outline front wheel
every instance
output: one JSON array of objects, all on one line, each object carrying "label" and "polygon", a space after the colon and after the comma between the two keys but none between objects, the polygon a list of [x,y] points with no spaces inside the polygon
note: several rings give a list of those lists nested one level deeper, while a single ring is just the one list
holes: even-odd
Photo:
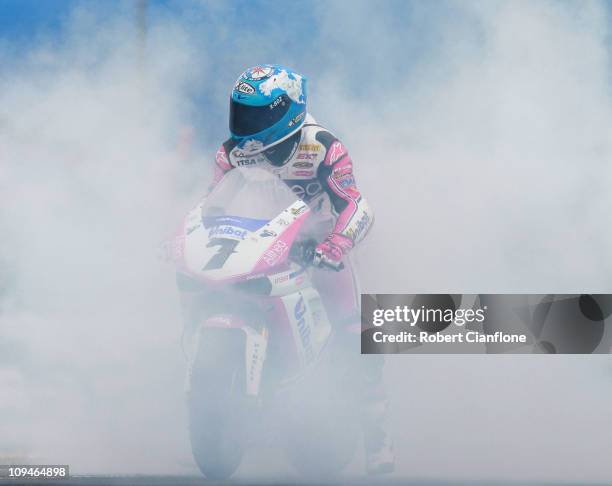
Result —
[{"label": "front wheel", "polygon": [[245,442],[246,399],[245,388],[245,335],[240,329],[205,328],[200,331],[199,343],[191,374],[191,389],[188,399],[190,435],[193,457],[202,473],[209,479],[227,479],[234,473],[240,464],[242,458]]},{"label": "front wheel", "polygon": [[316,371],[292,389],[288,390],[288,394],[285,398],[287,414],[287,424],[285,438],[285,451],[288,458],[295,468],[307,478],[318,481],[325,480],[338,474],[351,462],[355,454],[360,435],[357,412],[358,406],[352,381],[344,370],[347,363],[331,363],[325,360]]}]

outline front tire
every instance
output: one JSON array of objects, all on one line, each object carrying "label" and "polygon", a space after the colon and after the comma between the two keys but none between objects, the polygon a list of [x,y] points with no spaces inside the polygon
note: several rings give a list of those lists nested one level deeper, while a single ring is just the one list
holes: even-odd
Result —
[{"label": "front tire", "polygon": [[193,457],[202,473],[209,479],[228,479],[239,466],[242,458],[245,442],[246,399],[245,388],[245,335],[240,329],[204,328],[200,331],[199,344],[191,373],[191,389],[188,400],[190,435]]}]

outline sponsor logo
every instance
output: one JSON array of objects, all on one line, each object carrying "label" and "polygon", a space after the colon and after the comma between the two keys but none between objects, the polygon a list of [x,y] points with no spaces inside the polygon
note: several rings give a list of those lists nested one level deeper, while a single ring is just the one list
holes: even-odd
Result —
[{"label": "sponsor logo", "polygon": [[293,118],[288,124],[289,127],[291,127],[295,125],[301,121],[304,117],[305,115],[304,111]]},{"label": "sponsor logo", "polygon": [[364,213],[362,217],[358,220],[354,227],[351,227],[346,230],[346,235],[348,236],[355,242],[366,228],[368,227],[370,221],[370,217],[368,213]]},{"label": "sponsor logo", "polygon": [[249,95],[254,93],[255,89],[251,85],[247,83],[242,81],[238,81],[235,86],[234,89],[242,93],[247,94]]},{"label": "sponsor logo", "polygon": [[257,66],[243,73],[243,77],[250,80],[257,81],[268,77],[272,74],[273,70],[272,68],[268,67]]},{"label": "sponsor logo", "polygon": [[274,266],[280,257],[287,251],[288,247],[287,243],[281,240],[278,240],[273,244],[271,248],[266,251],[263,256],[264,261],[270,266]]},{"label": "sponsor logo", "polygon": [[277,235],[277,233],[273,231],[266,229],[259,234],[260,237],[276,237]]},{"label": "sponsor logo", "polygon": [[314,171],[312,170],[299,170],[294,172],[294,175],[299,176],[305,176],[309,177],[314,175]]},{"label": "sponsor logo", "polygon": [[355,181],[353,176],[351,175],[347,175],[337,179],[337,181],[339,186],[344,189],[345,188],[350,187],[355,185]]},{"label": "sponsor logo", "polygon": [[284,226],[289,226],[290,223],[284,219],[280,218],[276,221],[279,225]]},{"label": "sponsor logo", "polygon": [[263,145],[257,141],[248,141],[243,150],[236,148],[232,150],[231,155],[235,158],[244,158],[256,161],[252,163],[260,162],[264,160],[263,156],[260,154],[255,154],[251,153],[255,150],[259,150]]},{"label": "sponsor logo", "polygon": [[258,367],[259,362],[261,357],[260,352],[261,345],[255,341],[253,344],[251,364],[250,368],[249,379],[250,382],[254,382],[257,379],[258,375],[261,371]]},{"label": "sponsor logo", "polygon": [[313,197],[321,192],[322,188],[321,184],[318,182],[313,182],[303,185],[299,184],[295,184],[291,186],[292,191],[301,199],[309,198]]},{"label": "sponsor logo", "polygon": [[311,152],[319,152],[321,147],[321,145],[317,144],[300,144],[299,146],[299,150],[301,150]]},{"label": "sponsor logo", "polygon": [[280,284],[289,281],[290,277],[290,275],[289,274],[285,274],[275,278],[272,280],[273,284]]},{"label": "sponsor logo", "polygon": [[330,164],[332,164],[338,160],[345,154],[345,150],[341,142],[337,141],[335,142],[334,142],[330,148],[329,161]]},{"label": "sponsor logo", "polygon": [[269,106],[269,108],[272,110],[282,103],[283,107],[285,104],[283,101],[283,96],[278,96]]},{"label": "sponsor logo", "polygon": [[316,159],[316,158],[318,154],[314,153],[299,153],[297,157],[298,160],[311,160]]},{"label": "sponsor logo", "polygon": [[[312,168],[314,164],[311,162],[299,161],[301,162],[295,162],[293,165],[293,167],[298,168]],[[298,160],[300,158],[302,158],[298,156]]]},{"label": "sponsor logo", "polygon": [[210,229],[209,234],[209,238],[216,237],[216,236],[233,237],[238,238],[244,240],[248,232],[245,230],[230,226],[217,226]]},{"label": "sponsor logo", "polygon": [[228,165],[228,163],[225,151],[222,147],[216,152],[216,156],[215,156],[217,164],[224,167]]},{"label": "sponsor logo", "polygon": [[304,350],[306,363],[309,363],[313,361],[314,355],[311,338],[311,332],[310,327],[306,322],[305,316],[306,314],[306,309],[303,297],[301,295],[294,309],[294,316],[297,322],[298,331]]},{"label": "sponsor logo", "polygon": [[258,163],[258,160],[254,158],[246,158],[244,159],[235,161],[238,166],[247,166],[254,165]]},{"label": "sponsor logo", "polygon": [[291,208],[291,213],[295,216],[297,216],[304,213],[308,206],[305,204],[297,208]]},{"label": "sponsor logo", "polygon": [[348,174],[352,173],[352,164],[343,164],[339,167],[337,167],[332,171],[332,176],[336,179],[340,178]]}]

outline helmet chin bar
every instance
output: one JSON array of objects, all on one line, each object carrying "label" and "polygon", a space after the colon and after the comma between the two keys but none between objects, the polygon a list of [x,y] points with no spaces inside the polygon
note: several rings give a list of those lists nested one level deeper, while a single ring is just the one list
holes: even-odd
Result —
[{"label": "helmet chin bar", "polygon": [[[249,139],[245,140],[241,145],[239,142],[238,146],[245,155],[255,155],[275,146],[291,137],[300,130],[305,122],[306,116],[305,116],[299,125],[297,125],[295,129],[279,139],[267,145],[263,145],[262,143],[255,139]],[[247,146],[250,142],[257,142],[256,147],[252,150],[248,150]],[[232,138],[238,138],[237,136]]]}]

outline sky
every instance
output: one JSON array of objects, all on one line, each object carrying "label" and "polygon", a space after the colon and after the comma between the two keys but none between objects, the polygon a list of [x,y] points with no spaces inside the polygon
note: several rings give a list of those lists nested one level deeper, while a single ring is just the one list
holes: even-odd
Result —
[{"label": "sky", "polygon": [[[7,290],[0,315],[0,390],[0,450],[20,450],[49,461],[68,462],[81,472],[193,473],[181,394],[185,365],[179,352],[180,316],[172,270],[157,261],[157,248],[209,184],[214,152],[227,135],[227,107],[230,88],[244,68],[268,61],[292,66],[309,77],[311,113],[345,142],[354,159],[357,183],[377,215],[373,230],[356,252],[364,292],[551,293],[609,292],[612,285],[612,234],[609,223],[612,145],[611,133],[609,4],[601,2],[453,1],[315,2],[149,1],[147,41],[143,46],[134,23],[136,9],[129,1],[0,1],[0,215],[2,284]],[[385,368],[400,466],[397,476],[607,481],[610,477],[612,375],[607,357],[485,356],[461,357],[393,356]],[[239,472],[242,478],[277,473],[280,466],[250,458]],[[509,468],[509,456],[522,466]]]}]

